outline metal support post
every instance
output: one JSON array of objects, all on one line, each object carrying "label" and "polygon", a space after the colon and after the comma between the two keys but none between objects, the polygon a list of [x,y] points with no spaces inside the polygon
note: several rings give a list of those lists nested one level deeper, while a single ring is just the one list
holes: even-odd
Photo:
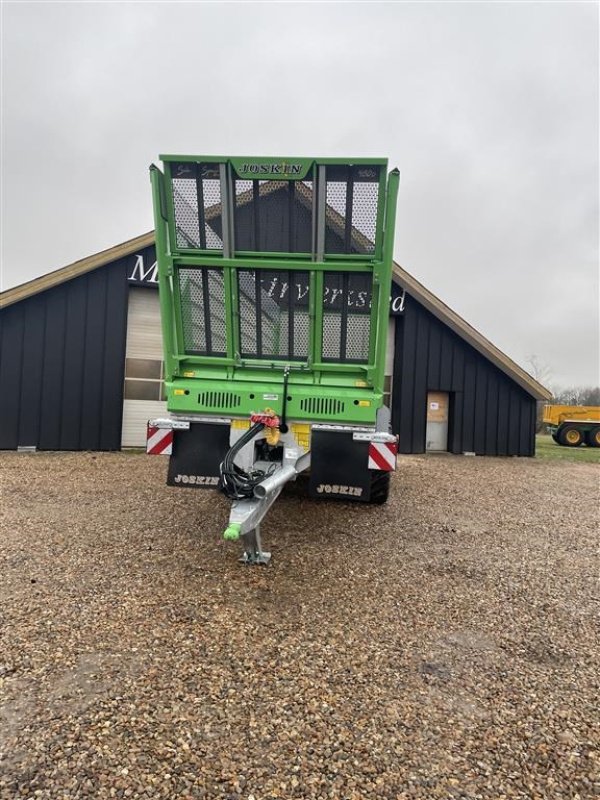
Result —
[{"label": "metal support post", "polygon": [[257,525],[254,529],[248,532],[244,537],[244,552],[240,560],[242,563],[250,565],[267,565],[271,558],[271,553],[262,550],[260,531],[260,525]]}]

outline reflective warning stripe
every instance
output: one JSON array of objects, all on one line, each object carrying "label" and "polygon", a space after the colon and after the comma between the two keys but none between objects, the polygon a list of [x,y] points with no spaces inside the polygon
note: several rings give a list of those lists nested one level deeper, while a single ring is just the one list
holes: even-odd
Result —
[{"label": "reflective warning stripe", "polygon": [[373,469],[387,471],[394,471],[396,468],[397,442],[370,442],[369,447],[368,468]]},{"label": "reflective warning stripe", "polygon": [[147,427],[147,434],[146,453],[154,455],[172,455],[173,431],[169,429],[160,428],[149,425]]}]

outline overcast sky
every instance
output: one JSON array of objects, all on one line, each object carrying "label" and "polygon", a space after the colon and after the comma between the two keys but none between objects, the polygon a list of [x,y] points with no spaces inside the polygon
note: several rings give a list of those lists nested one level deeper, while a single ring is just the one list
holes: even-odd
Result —
[{"label": "overcast sky", "polygon": [[395,260],[529,372],[531,355],[551,370],[547,382],[553,387],[599,383],[599,330],[598,5],[594,3],[368,3],[3,3],[3,213],[2,290],[14,286],[152,229],[148,166],[161,152],[228,155],[387,156],[401,173]]}]

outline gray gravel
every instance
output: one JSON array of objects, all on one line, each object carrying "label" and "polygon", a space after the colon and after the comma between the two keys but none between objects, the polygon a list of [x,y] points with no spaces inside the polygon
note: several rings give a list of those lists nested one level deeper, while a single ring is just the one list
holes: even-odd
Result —
[{"label": "gray gravel", "polygon": [[165,459],[123,454],[9,454],[2,455],[3,526],[0,541],[2,638],[0,652],[1,711],[0,796],[4,798],[349,798],[561,798],[593,798],[598,794],[598,610],[598,466],[593,464],[443,456],[401,458],[390,503],[384,508],[326,502],[315,503],[292,494],[280,498],[262,529],[274,561],[269,568],[247,568],[237,563],[238,548],[218,539],[227,519],[227,501],[213,493],[164,487]]}]

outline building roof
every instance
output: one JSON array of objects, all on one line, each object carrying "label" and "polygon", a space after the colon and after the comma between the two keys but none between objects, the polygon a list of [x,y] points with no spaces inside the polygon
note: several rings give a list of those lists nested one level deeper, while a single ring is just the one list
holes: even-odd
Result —
[{"label": "building roof", "polygon": [[154,245],[154,230],[126,241],[118,245],[82,259],[27,282],[0,293],[0,308],[6,307],[72,279],[134,253],[142,248]]},{"label": "building roof", "polygon": [[[393,263],[393,279],[415,299],[444,324],[486,358],[537,400],[549,400],[552,393],[536,380],[407,272],[399,264]],[[143,248],[154,245],[154,230],[144,234],[63,267],[47,274],[0,293],[0,308],[6,307],[124,257],[133,254]]]}]

